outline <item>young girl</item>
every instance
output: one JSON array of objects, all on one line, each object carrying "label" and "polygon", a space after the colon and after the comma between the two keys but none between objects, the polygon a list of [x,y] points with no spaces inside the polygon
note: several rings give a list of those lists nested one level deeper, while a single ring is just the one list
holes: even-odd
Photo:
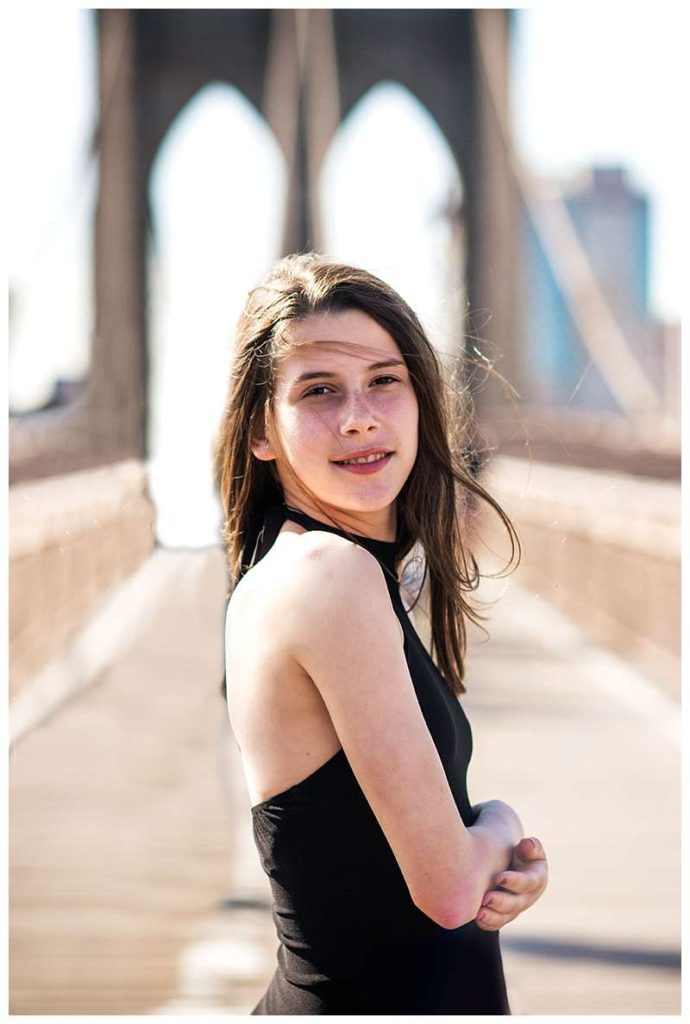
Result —
[{"label": "young girl", "polygon": [[[249,296],[237,332],[229,395],[215,452],[233,586],[226,622],[227,705],[248,785],[255,841],[271,886],[279,946],[274,977],[252,1014],[509,1013],[497,929],[536,900],[546,884],[546,863],[540,843],[525,838],[516,812],[498,799],[472,807],[465,786],[473,739],[458,696],[464,692],[465,620],[477,618],[466,598],[480,578],[464,537],[467,499],[487,501],[501,517],[516,551],[513,525],[467,469],[436,355],[413,311],[391,288],[369,273],[312,254],[285,257]],[[401,596],[400,581],[405,559],[415,547],[423,553],[429,593],[432,659],[416,633]]]}]

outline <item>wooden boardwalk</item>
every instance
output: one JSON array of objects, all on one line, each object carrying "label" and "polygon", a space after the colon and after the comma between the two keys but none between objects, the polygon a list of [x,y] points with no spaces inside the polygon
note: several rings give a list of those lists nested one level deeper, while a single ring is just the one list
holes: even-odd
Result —
[{"label": "wooden boardwalk", "polygon": [[[249,806],[238,756],[218,692],[222,669],[223,555],[219,548],[175,553],[181,567],[146,627],[89,686],[15,744],[10,763],[10,997],[12,1014],[248,1014],[273,970],[276,946],[266,884],[252,842]],[[474,801],[498,796],[516,805],[527,831],[541,837],[549,853],[551,882],[541,902],[502,933],[505,962],[514,1014],[676,1014],[680,1012],[679,929],[680,832],[678,714],[673,702],[611,656],[594,647],[550,609],[513,582],[494,613],[489,644],[473,641],[466,704],[476,738],[469,788]]]}]

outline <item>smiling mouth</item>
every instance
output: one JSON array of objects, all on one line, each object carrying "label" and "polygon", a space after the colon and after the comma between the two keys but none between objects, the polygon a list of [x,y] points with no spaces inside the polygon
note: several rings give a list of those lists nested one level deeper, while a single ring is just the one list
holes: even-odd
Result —
[{"label": "smiling mouth", "polygon": [[336,464],[341,465],[353,465],[368,464],[380,461],[393,453],[389,452],[380,452],[374,454],[341,460],[337,460]]}]

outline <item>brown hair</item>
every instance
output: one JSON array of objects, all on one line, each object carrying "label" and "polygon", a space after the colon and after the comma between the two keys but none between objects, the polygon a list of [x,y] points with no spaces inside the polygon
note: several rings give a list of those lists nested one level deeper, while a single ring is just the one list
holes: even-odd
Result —
[{"label": "brown hair", "polygon": [[490,505],[502,520],[510,538],[511,554],[507,568],[518,564],[520,544],[509,517],[474,477],[469,466],[472,437],[472,405],[466,390],[445,379],[436,353],[412,308],[388,285],[366,271],[311,253],[288,256],[278,261],[270,272],[249,295],[237,327],[228,397],[214,451],[214,464],[225,516],[224,531],[233,585],[239,578],[251,553],[245,550],[268,506],[284,500],[273,462],[260,461],[251,454],[250,440],[261,423],[271,427],[276,361],[290,349],[284,328],[311,315],[357,308],[370,316],[394,338],[408,367],[419,407],[418,450],[415,464],[397,499],[399,562],[419,544],[424,552],[424,582],[428,579],[432,655],[454,693],[466,692],[463,684],[467,618],[476,623],[483,617],[469,602],[467,594],[477,589],[482,574],[465,538],[469,512],[479,498]]}]

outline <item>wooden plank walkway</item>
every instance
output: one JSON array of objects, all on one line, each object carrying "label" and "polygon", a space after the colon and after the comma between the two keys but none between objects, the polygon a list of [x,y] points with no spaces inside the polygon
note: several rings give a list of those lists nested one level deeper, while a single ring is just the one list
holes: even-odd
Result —
[{"label": "wooden plank walkway", "polygon": [[[266,884],[253,846],[248,802],[238,755],[218,692],[222,667],[223,555],[219,549],[179,552],[180,571],[136,642],[84,690],[16,744],[10,766],[10,998],[12,1014],[248,1014],[273,970],[276,946]],[[467,706],[476,739],[470,782],[473,801],[499,796],[516,805],[526,829],[542,838],[550,858],[551,884],[540,903],[502,933],[513,1013],[562,1014],[679,1014],[679,846],[680,832],[678,714],[675,705],[616,659],[594,647],[550,609],[513,582],[494,613],[489,644],[473,638]]]}]

